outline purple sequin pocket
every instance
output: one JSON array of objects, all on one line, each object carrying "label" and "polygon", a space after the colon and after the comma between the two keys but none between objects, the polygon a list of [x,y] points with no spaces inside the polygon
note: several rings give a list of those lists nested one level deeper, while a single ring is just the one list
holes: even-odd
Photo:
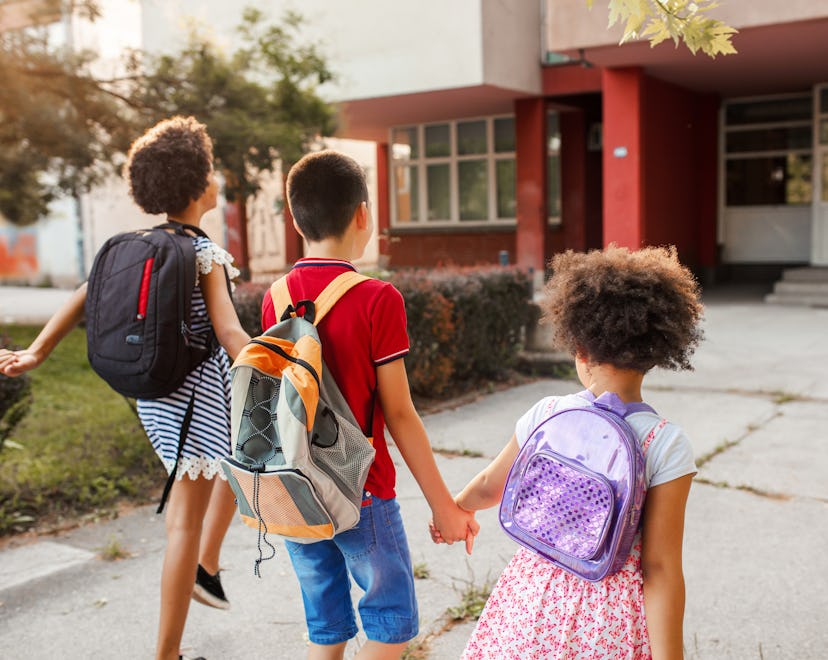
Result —
[{"label": "purple sequin pocket", "polygon": [[571,464],[564,459],[548,454],[538,454],[529,462],[523,475],[520,487],[515,497],[513,519],[518,526],[542,543],[577,559],[593,559],[600,550],[609,529],[614,509],[614,496],[611,484],[603,476],[590,471],[579,465]]}]

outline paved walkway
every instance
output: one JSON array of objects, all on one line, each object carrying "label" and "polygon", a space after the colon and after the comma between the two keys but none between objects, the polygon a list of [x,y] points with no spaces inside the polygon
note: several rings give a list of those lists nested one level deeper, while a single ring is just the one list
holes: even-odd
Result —
[{"label": "paved walkway", "polygon": [[[694,373],[656,372],[647,377],[646,397],[661,413],[686,427],[701,467],[689,500],[685,546],[687,592],[686,659],[822,660],[828,647],[828,552],[828,378],[828,310],[767,306],[756,296],[745,298],[712,294],[706,298],[706,340],[696,355]],[[163,524],[152,507],[143,507],[117,520],[87,526],[62,535],[0,552],[0,657],[30,659],[147,658],[152,656],[157,612],[158,585],[163,549]],[[285,552],[279,546],[277,558],[263,566],[263,579],[254,578],[255,532],[234,522],[223,551],[224,581],[233,608],[225,613],[193,604],[184,645],[212,660],[304,658],[305,646],[301,598]],[[397,454],[401,469],[398,489],[415,563],[424,577],[417,582],[423,632],[429,659],[457,659],[470,632],[470,623],[444,630],[446,608],[460,605],[466,592],[495,580],[515,548],[497,526],[495,510],[480,512],[482,530],[470,559],[459,546],[432,546],[426,531],[428,509]],[[510,435],[515,419],[541,395],[573,391],[573,382],[541,379],[425,418],[446,481],[456,491],[497,452]],[[114,539],[132,554],[128,559],[109,563],[97,558],[101,548]],[[0,311],[7,313],[7,301],[0,287]]]}]

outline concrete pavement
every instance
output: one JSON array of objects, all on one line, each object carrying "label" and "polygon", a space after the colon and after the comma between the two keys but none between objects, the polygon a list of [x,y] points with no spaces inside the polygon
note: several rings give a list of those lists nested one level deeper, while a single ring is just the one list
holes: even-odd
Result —
[{"label": "concrete pavement", "polygon": [[[824,376],[828,362],[828,310],[768,306],[757,295],[732,297],[716,291],[706,296],[706,340],[696,354],[694,373],[653,372],[645,380],[647,400],[664,415],[686,428],[701,468],[688,503],[684,560],[687,585],[686,659],[822,660],[828,647],[828,552],[828,381]],[[157,615],[158,583],[164,544],[163,522],[149,506],[51,538],[0,550],[0,658],[151,658]],[[223,552],[223,581],[233,608],[228,613],[193,604],[183,645],[211,660],[303,658],[305,647],[301,597],[284,550],[277,544],[277,558],[263,565],[261,581],[252,575],[257,534],[237,522],[232,525]],[[494,509],[478,514],[483,528],[470,558],[458,546],[433,546],[427,535],[428,509],[397,453],[393,454],[400,468],[398,493],[418,574],[417,587],[426,657],[440,660],[458,657],[473,623],[446,628],[446,608],[460,606],[465,594],[493,582],[516,548],[499,529]],[[482,397],[471,403],[424,417],[442,471],[452,491],[458,490],[502,448],[518,416],[542,395],[570,392],[578,386],[573,382],[545,379]],[[114,540],[132,556],[112,563],[98,558],[100,550]],[[9,309],[0,287],[0,319]],[[349,657],[359,642],[349,645]]]}]

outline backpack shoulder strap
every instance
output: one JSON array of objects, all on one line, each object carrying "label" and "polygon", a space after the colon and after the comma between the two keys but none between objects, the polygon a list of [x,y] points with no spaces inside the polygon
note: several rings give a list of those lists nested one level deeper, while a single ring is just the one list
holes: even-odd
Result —
[{"label": "backpack shoulder strap", "polygon": [[275,314],[275,322],[279,322],[282,315],[289,306],[292,306],[292,302],[287,285],[286,276],[283,276],[271,284],[270,292]]},{"label": "backpack shoulder strap", "polygon": [[[344,294],[358,284],[372,278],[353,271],[349,271],[339,275],[326,286],[313,302],[314,312],[314,324],[317,325]],[[278,321],[285,310],[294,305],[288,289],[286,275],[272,284],[270,290],[271,296]],[[301,306],[297,300],[297,306]]]},{"label": "backpack shoulder strap", "polygon": [[314,302],[315,308],[315,315],[314,324],[317,325],[344,294],[358,284],[371,278],[354,271],[349,271],[339,275],[327,285],[323,291],[319,294]]},{"label": "backpack shoulder strap", "polygon": [[182,223],[174,221],[168,222],[153,226],[152,229],[173,229],[177,235],[187,235],[185,231],[190,231],[198,236],[209,239],[209,237],[205,231],[199,227],[194,225],[186,225]]}]

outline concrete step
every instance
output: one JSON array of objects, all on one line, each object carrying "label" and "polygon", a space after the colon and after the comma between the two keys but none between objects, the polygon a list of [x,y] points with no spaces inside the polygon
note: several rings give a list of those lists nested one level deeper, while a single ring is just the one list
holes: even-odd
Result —
[{"label": "concrete step", "polygon": [[781,295],[803,295],[828,296],[828,281],[824,282],[816,281],[794,281],[780,280],[774,284],[773,293]]},{"label": "concrete step", "polygon": [[828,307],[828,267],[804,267],[787,269],[783,272],[782,279],[775,283],[773,291],[764,297],[766,303],[782,305],[818,307]]},{"label": "concrete step", "polygon": [[782,281],[791,282],[822,282],[828,284],[828,267],[804,267],[800,268],[786,269],[783,273]]},{"label": "concrete step", "polygon": [[828,308],[828,294],[824,295],[788,294],[784,294],[770,293],[765,298],[765,302],[771,304],[795,306],[817,307],[822,308]]}]

